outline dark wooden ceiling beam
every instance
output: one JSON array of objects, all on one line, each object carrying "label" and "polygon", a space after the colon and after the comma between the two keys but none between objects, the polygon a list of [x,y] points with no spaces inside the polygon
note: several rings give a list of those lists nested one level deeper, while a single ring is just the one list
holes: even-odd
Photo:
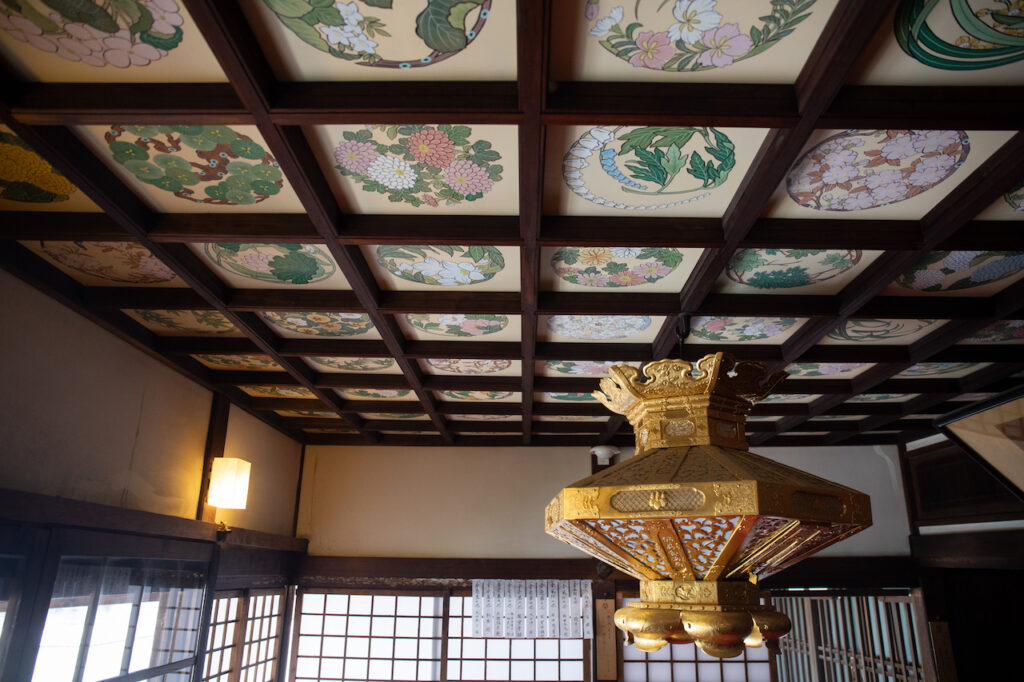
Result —
[{"label": "dark wooden ceiling beam", "polygon": [[520,249],[521,359],[524,369],[521,376],[522,416],[523,423],[522,444],[530,445],[532,437],[532,417],[534,406],[534,366],[538,328],[538,300],[540,269],[540,248],[538,241],[541,229],[544,168],[546,129],[541,117],[548,92],[548,40],[535,41],[523,40],[523,36],[549,36],[551,0],[541,0],[537,2],[517,2],[517,27],[520,38],[517,44],[518,106],[522,116],[518,131],[519,175],[519,225],[522,242]]},{"label": "dark wooden ceiling beam", "polygon": [[277,82],[255,35],[236,28],[247,24],[241,8],[234,2],[207,3],[196,0],[185,0],[185,5],[230,81],[244,106],[250,111],[263,138],[279,163],[315,228],[352,288],[353,292],[371,320],[444,440],[451,441],[441,416],[436,412],[433,397],[422,385],[423,374],[418,365],[403,355],[404,336],[393,318],[375,308],[379,289],[358,247],[338,243],[339,228],[344,222],[344,217],[334,199],[328,180],[321,171],[316,156],[300,128],[275,121],[270,112],[280,96],[281,84]]},{"label": "dark wooden ceiling beam", "polygon": [[[437,292],[400,291],[379,291],[377,309],[388,314],[420,313],[521,314],[521,298],[519,293],[445,291]],[[538,292],[538,314],[626,314],[673,315],[677,304],[677,295],[655,293],[633,294],[594,292]],[[710,294],[700,308],[703,315],[834,318],[838,312],[839,300],[831,296],[752,294]],[[228,289],[225,295],[226,307],[236,311],[262,311],[363,312],[358,297],[349,290],[290,289]],[[923,297],[878,296],[857,310],[857,317],[990,320],[997,313],[994,299],[934,296]],[[178,288],[90,287],[85,293],[91,306],[114,308],[203,310],[213,307],[192,290]]]},{"label": "dark wooden ceiling beam", "polygon": [[253,124],[253,118],[239,100],[230,83],[30,83],[11,104],[12,115],[23,124],[38,126],[65,125],[109,125],[117,123],[146,124],[166,124],[171,121],[177,124]]},{"label": "dark wooden ceiling beam", "polygon": [[[831,446],[827,436],[821,435],[777,435],[762,443],[755,445],[751,443],[751,448],[760,447],[816,447]],[[859,434],[845,440],[841,445],[845,446],[878,445],[894,445],[900,443],[898,434]]]},{"label": "dark wooden ceiling beam", "polygon": [[156,216],[76,137],[67,128],[29,127],[14,119],[5,101],[0,107],[0,117],[38,153],[62,173],[119,225],[134,236],[136,240],[162,261],[199,295],[223,315],[266,354],[287,370],[303,385],[328,404],[336,397],[319,392],[312,383],[312,370],[300,360],[292,361],[277,355],[275,346],[278,339],[260,318],[250,313],[236,313],[225,306],[226,287],[185,244],[160,244],[148,239],[148,232],[157,220]]},{"label": "dark wooden ceiling beam", "polygon": [[[920,395],[903,404],[903,414],[917,414],[941,404],[949,397],[975,392],[985,392],[998,393],[1021,385],[1021,379],[1008,376],[1024,369],[1024,361],[1015,364],[1003,365],[992,365],[959,379],[945,380],[947,393],[922,391]],[[890,416],[878,415],[861,421],[858,425],[861,432],[883,429],[899,428]],[[929,423],[924,425],[918,425],[918,428],[926,428],[936,431]],[[842,442],[842,437],[834,437],[834,442]]]},{"label": "dark wooden ceiling beam", "polygon": [[645,246],[702,248],[720,246],[724,241],[721,220],[713,218],[674,218],[627,216],[570,216],[544,215],[538,242],[544,246]]},{"label": "dark wooden ceiling beam", "polygon": [[1024,86],[877,86],[845,85],[819,120],[819,127],[842,129],[938,129],[1005,130],[1009,121],[1019,120],[1020,112],[1024,110]]},{"label": "dark wooden ceiling beam", "polygon": [[[547,125],[707,125],[776,128],[794,127],[800,119],[796,89],[793,85],[725,84],[554,82],[542,118]],[[519,124],[522,119],[515,82],[273,82],[269,113],[275,124],[308,126],[344,123],[435,123],[440,120],[463,124]],[[169,120],[185,123],[253,124],[253,118],[229,83],[28,83],[10,105],[15,118],[28,125],[104,124],[129,120],[141,123],[164,123]],[[891,128],[1000,130],[1024,108],[1024,87],[865,86],[844,85],[819,119],[820,128]],[[689,103],[683,111],[677,105],[681,100]]]},{"label": "dark wooden ceiling beam", "polygon": [[790,85],[690,83],[659,83],[654,87],[647,83],[629,82],[577,82],[563,81],[552,84],[543,118],[546,125],[611,125],[734,126],[772,128],[782,128],[794,126],[799,119],[794,88]]},{"label": "dark wooden ceiling beam", "polygon": [[[720,219],[692,218],[543,216],[539,246],[646,246],[684,248],[721,248],[724,242]],[[343,244],[375,245],[386,244],[438,244],[519,246],[523,243],[516,216],[493,216],[377,215],[348,215],[337,239]],[[924,242],[918,221],[760,218],[736,248],[791,248],[919,250]],[[287,243],[324,243],[305,214],[158,214],[148,236],[156,242]],[[101,241],[134,240],[133,236],[103,213],[88,213],[6,211],[0,230],[0,239]],[[971,221],[967,226],[937,243],[934,248],[946,250],[1024,250],[1024,236],[1016,221]]]},{"label": "dark wooden ceiling beam", "polygon": [[[767,203],[818,126],[818,121],[832,103],[861,54],[895,3],[864,0],[849,0],[838,5],[831,15],[796,80],[794,88],[799,119],[790,127],[769,130],[750,167],[737,188],[722,218],[724,241],[722,247],[705,249],[680,293],[680,312],[697,314],[741,242],[750,232],[762,214]],[[654,358],[665,358],[676,345],[679,332],[676,319],[668,318],[651,346]],[[609,425],[611,434],[618,428],[615,423]]]},{"label": "dark wooden ceiling beam", "polygon": [[[680,311],[687,313],[697,313],[736,250],[755,226],[770,198],[817,127],[818,120],[832,103],[860,55],[895,2],[871,2],[867,0],[855,0],[842,3],[834,10],[799,75],[794,87],[799,118],[792,127],[771,129],[760,147],[750,168],[742,180],[723,216],[722,222],[724,241],[722,247],[707,249],[703,252],[680,295]],[[652,353],[655,358],[666,357],[676,345],[676,323],[669,317],[653,344]]]},{"label": "dark wooden ceiling beam", "polygon": [[223,243],[323,243],[322,239],[304,214],[291,214],[229,213],[225,214],[162,214],[149,234],[150,238],[160,243],[173,242],[200,243],[206,242]]},{"label": "dark wooden ceiling beam", "polygon": [[[1024,177],[1024,132],[1018,132],[1008,142],[998,149],[921,219],[923,242],[918,252],[885,252],[865,268],[838,296],[839,305],[837,317],[833,319],[813,320],[802,327],[784,343],[784,362],[788,363],[801,356],[839,323],[854,315],[939,243],[970,223],[974,217]],[[947,334],[941,328],[936,334]]]},{"label": "dark wooden ceiling beam", "polygon": [[[453,124],[494,124],[515,125],[523,121],[523,113],[517,101],[517,83],[512,81],[504,82],[442,81],[366,82],[349,81],[345,82],[280,82],[275,84],[269,116],[278,125],[307,126],[333,124],[395,124],[410,123],[435,124],[441,121]],[[539,47],[529,40],[525,49],[531,53]],[[520,89],[524,80],[520,70]]]},{"label": "dark wooden ceiling beam", "polygon": [[482,292],[478,293],[461,291],[381,291],[378,298],[378,309],[389,314],[415,313],[508,314],[519,315],[522,311],[521,295],[516,292]]},{"label": "dark wooden ceiling beam", "polygon": [[[228,393],[211,381],[211,372],[205,366],[186,356],[164,355],[160,346],[161,338],[119,311],[90,305],[89,300],[90,289],[80,284],[20,244],[0,241],[0,268],[17,277],[152,358],[205,388],[214,392]],[[244,401],[234,401],[238,406],[272,427],[294,437],[282,427],[276,416],[263,414]],[[240,339],[252,345],[249,339]]]},{"label": "dark wooden ceiling beam", "polygon": [[[382,434],[375,444],[379,445],[409,447],[503,447],[521,446],[521,438],[517,436],[495,436],[461,435],[454,439],[454,443],[447,443],[438,436],[425,434]],[[533,445],[540,447],[591,447],[605,441],[597,434],[567,434],[563,435],[536,435]],[[358,447],[367,443],[358,435],[306,434],[303,441],[308,445],[324,445]],[[774,437],[765,447],[820,447],[828,445],[826,438],[819,435],[785,436]],[[898,434],[861,434],[842,444],[848,446],[895,444],[900,442]],[[618,434],[606,442],[622,447],[631,447],[635,441],[632,436]]]},{"label": "dark wooden ceiling beam", "polygon": [[367,245],[392,244],[432,244],[520,246],[524,243],[519,227],[519,218],[512,216],[404,215],[385,215],[349,215],[339,230],[339,240],[343,243]]}]

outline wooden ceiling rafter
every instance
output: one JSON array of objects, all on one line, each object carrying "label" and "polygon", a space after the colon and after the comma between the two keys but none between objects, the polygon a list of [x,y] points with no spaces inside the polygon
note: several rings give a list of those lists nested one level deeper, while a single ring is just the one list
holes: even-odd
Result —
[{"label": "wooden ceiling rafter", "polygon": [[[879,296],[884,289],[936,247],[941,241],[967,228],[973,217],[1011,188],[1024,174],[1024,133],[1018,132],[922,218],[921,227],[923,242],[917,251],[886,251],[837,295],[839,303],[838,315],[831,319],[810,320],[782,345],[783,358],[771,368],[781,369],[802,356],[837,326],[861,311],[869,302],[882,300],[884,310],[884,297]],[[1012,285],[982,304],[991,312],[988,316],[946,324],[909,347],[907,361],[892,368],[899,372],[972,335],[989,325],[1024,307],[1024,281]],[[856,388],[844,397],[832,396],[820,399],[812,408],[811,414],[819,414],[854,395],[871,391],[884,392],[877,386],[893,383],[886,368],[876,366],[856,379]],[[779,434],[788,431],[801,423],[801,417],[791,417],[776,424]],[[771,436],[759,436],[751,439],[752,444],[762,443]],[[896,317],[900,313],[895,309],[886,315]],[[834,443],[844,439],[837,436]]]},{"label": "wooden ceiling rafter", "polygon": [[[519,224],[522,243],[520,248],[521,345],[522,445],[530,445],[532,440],[532,417],[534,409],[534,367],[538,329],[538,295],[540,287],[540,249],[538,245],[543,209],[544,164],[540,161],[545,158],[546,129],[541,119],[548,87],[548,59],[551,0],[517,3],[517,50],[518,104],[521,116],[518,133],[519,173]],[[541,36],[536,43],[526,40],[526,36]]]},{"label": "wooden ceiling rafter", "polygon": [[[799,74],[793,87],[799,118],[791,128],[771,128],[762,143],[750,168],[743,178],[722,218],[723,244],[717,248],[708,248],[703,251],[680,294],[679,315],[697,314],[741,242],[756,224],[770,198],[798,157],[818,125],[818,121],[845,83],[856,62],[895,3],[891,1],[849,0],[838,5],[830,17]],[[679,329],[680,320],[669,316],[652,345],[652,354],[655,359],[666,358],[676,346],[684,331]],[[625,417],[613,416],[606,436],[610,438],[618,429]]]},{"label": "wooden ceiling rafter", "polygon": [[294,438],[300,434],[285,429],[276,415],[268,414],[253,407],[248,400],[237,399],[230,389],[226,390],[212,382],[209,370],[188,356],[170,357],[160,351],[160,337],[118,311],[89,305],[89,289],[47,263],[41,258],[16,242],[0,241],[0,268],[10,273],[116,336],[136,349],[161,362],[191,380],[211,391],[224,393],[241,408],[258,419]]},{"label": "wooden ceiling rafter", "polygon": [[[998,390],[1014,382],[1006,376],[1021,369],[1018,347],[957,343],[1022,308],[1024,282],[988,299],[882,296],[881,291],[927,250],[1024,249],[1024,235],[1013,222],[977,221],[977,215],[1024,173],[1024,133],[1019,133],[921,220],[798,220],[761,217],[764,207],[815,129],[876,127],[1002,129],[1024,107],[1024,87],[887,87],[846,85],[846,78],[894,1],[849,0],[838,5],[794,85],[671,84],[548,82],[551,0],[518,4],[518,82],[384,83],[287,83],[276,79],[254,35],[234,29],[246,22],[236,2],[184,1],[231,83],[209,84],[49,84],[21,82],[2,72],[1,116],[108,213],[6,213],[0,232],[0,264],[99,324],[282,430],[307,442],[359,444],[632,444],[621,416],[602,422],[538,422],[535,416],[608,416],[601,405],[534,402],[535,392],[587,392],[594,379],[539,376],[534,363],[544,360],[606,360],[649,361],[674,352],[676,314],[810,318],[783,346],[685,344],[680,353],[692,360],[710,350],[725,350],[781,368],[792,362],[873,362],[877,364],[850,380],[788,379],[776,392],[821,394],[813,403],[764,403],[753,414],[782,420],[750,423],[751,442],[775,445],[897,442],[927,430],[926,419],[909,416],[961,406],[949,400],[965,392]],[[772,128],[722,219],[542,216],[545,133],[548,126],[606,124],[722,125]],[[338,206],[301,126],[347,123],[435,123],[440,122],[519,126],[519,216],[350,215]],[[307,214],[159,214],[150,210],[64,126],[129,121],[257,125]],[[706,249],[681,293],[611,294],[540,291],[541,248],[567,245],[692,247]],[[521,284],[519,293],[414,292],[382,290],[361,246],[414,243],[499,245],[519,248]],[[886,251],[837,296],[736,295],[712,293],[736,248],[882,248]],[[241,290],[223,284],[188,246],[200,242],[308,243],[325,245],[352,287],[350,291]],[[164,260],[192,289],[123,289],[81,286],[14,240],[135,240]],[[538,314],[627,314],[640,312],[668,317],[653,345],[537,342]],[[406,339],[394,316],[411,313],[512,313],[522,320],[521,342],[437,342]],[[278,338],[257,314],[264,311],[366,312],[382,335],[381,341]],[[852,317],[952,319],[936,332],[909,346],[817,344],[837,323]],[[131,309],[220,310],[247,338],[160,337],[119,312]],[[446,357],[521,360],[522,374],[502,377],[426,375],[420,360]],[[319,373],[303,360],[310,355],[396,358],[401,376]],[[260,353],[273,358],[286,372],[230,372],[210,369],[191,356],[206,353]],[[921,361],[996,363],[960,379],[901,379],[895,374]],[[519,390],[522,403],[451,403],[436,399],[435,390]],[[418,401],[345,401],[334,391],[347,388],[413,389]],[[309,388],[317,399],[253,398],[238,386],[266,383]],[[906,403],[847,403],[849,397],[864,392],[921,393]],[[274,411],[308,409],[311,404],[344,418],[323,420],[280,417]],[[367,420],[358,413],[413,412],[430,421]],[[451,415],[519,415],[518,423],[451,419]],[[305,433],[325,423],[361,431],[350,436]],[[814,421],[815,416],[862,415],[859,421]],[[424,431],[437,432],[425,439],[380,431]],[[492,437],[466,433],[508,433]]]},{"label": "wooden ceiling rafter", "polygon": [[[0,96],[0,119],[94,202],[126,232],[156,256],[197,293],[247,337],[266,355],[283,367],[322,401],[333,406],[336,411],[343,401],[335,392],[328,393],[316,388],[311,381],[313,370],[300,359],[286,358],[276,354],[278,338],[255,313],[237,313],[227,308],[225,298],[226,287],[185,244],[159,244],[148,238],[148,231],[155,220],[155,213],[133,194],[125,191],[117,177],[67,128],[26,126],[12,117],[8,104]],[[0,82],[11,82],[13,78],[5,69],[0,71]],[[353,426],[358,427],[358,418],[344,417]]]},{"label": "wooden ceiling rafter", "polygon": [[[552,82],[542,116],[544,125],[593,125],[595,112],[601,112],[603,125],[708,125],[744,127],[790,128],[796,126],[804,112],[798,106],[798,86],[788,85],[691,83],[662,83],[655,93],[641,83],[620,83],[612,92],[601,82]],[[303,126],[342,123],[436,123],[439,119],[460,124],[522,124],[516,82],[277,82],[268,113],[278,125]],[[91,84],[23,83],[9,101],[12,114],[26,125],[104,125],[127,114],[137,123],[165,123],[169,112],[183,124],[252,124],[255,120],[230,83]],[[894,128],[927,129],[953,124],[959,129],[1000,130],[1024,108],[1024,89],[1017,87],[860,86],[844,84],[818,118],[818,128]],[[688,101],[686,111],[679,110],[677,101]],[[408,106],[411,99],[418,103],[414,110]]]},{"label": "wooden ceiling rafter", "polygon": [[240,100],[252,115],[261,134],[299,198],[310,220],[406,378],[411,389],[424,406],[428,415],[445,443],[452,443],[452,437],[442,416],[436,411],[434,396],[422,386],[423,374],[418,365],[403,354],[405,340],[395,319],[379,311],[376,305],[380,289],[358,247],[342,245],[338,240],[338,226],[344,224],[345,217],[334,199],[326,178],[319,172],[319,164],[300,127],[276,124],[269,110],[274,99],[277,81],[254,34],[236,31],[231,28],[247,24],[241,8],[234,2],[210,3],[194,0],[185,0],[185,5],[233,86]]},{"label": "wooden ceiling rafter", "polygon": [[[551,216],[542,216],[538,246],[644,246],[698,248],[720,248],[725,244],[720,219]],[[864,220],[759,218],[736,248],[847,248],[919,251],[923,242],[919,220]],[[339,230],[339,243],[364,245],[420,243],[519,246],[523,243],[516,216],[449,216],[349,215]],[[323,243],[304,214],[240,214],[158,214],[148,236],[154,241],[164,243]],[[103,213],[49,213],[6,211],[4,225],[0,226],[0,239],[95,241],[132,239],[112,220]],[[974,221],[934,246],[944,250],[1001,249],[1024,250],[1024,235],[1014,229],[1015,221]]]}]

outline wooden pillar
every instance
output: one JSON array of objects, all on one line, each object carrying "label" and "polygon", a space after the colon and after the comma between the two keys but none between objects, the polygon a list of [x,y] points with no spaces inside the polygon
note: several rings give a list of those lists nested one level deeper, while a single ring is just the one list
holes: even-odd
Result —
[{"label": "wooden pillar", "polygon": [[209,488],[213,460],[224,455],[227,428],[231,404],[227,397],[219,393],[214,393],[204,453],[202,476],[197,506],[196,519],[201,521],[214,522],[216,515],[216,507],[208,505],[206,500]]}]

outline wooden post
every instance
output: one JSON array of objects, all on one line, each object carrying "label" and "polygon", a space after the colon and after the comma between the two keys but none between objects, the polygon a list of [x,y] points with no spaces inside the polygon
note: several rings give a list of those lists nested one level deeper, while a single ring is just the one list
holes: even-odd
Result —
[{"label": "wooden post", "polygon": [[197,506],[196,519],[201,521],[214,522],[216,515],[216,507],[208,505],[206,500],[209,488],[213,459],[224,455],[228,422],[231,404],[227,397],[219,393],[214,393],[204,453],[204,458],[202,476]]}]

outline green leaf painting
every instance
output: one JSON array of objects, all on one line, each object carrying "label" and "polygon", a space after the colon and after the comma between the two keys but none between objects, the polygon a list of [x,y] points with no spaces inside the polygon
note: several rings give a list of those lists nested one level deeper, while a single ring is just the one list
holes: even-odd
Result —
[{"label": "green leaf painting", "polygon": [[787,249],[740,249],[734,255],[726,269],[727,278],[738,284],[762,290],[787,289],[812,286],[851,272],[863,257],[863,252],[858,250]]},{"label": "green leaf painting", "polygon": [[114,160],[142,182],[190,201],[213,205],[246,205],[258,203],[278,194],[284,185],[283,175],[276,160],[256,141],[226,126],[178,125],[114,125],[103,135]]},{"label": "green leaf painting", "polygon": [[[572,145],[563,159],[563,179],[572,192],[590,202],[608,207],[630,210],[653,210],[679,206],[710,196],[710,191],[725,183],[736,164],[735,145],[727,135],[716,128],[649,126],[630,129],[619,126],[593,128],[581,135]],[[598,166],[603,173],[617,182],[619,195],[606,189],[598,190],[600,178],[594,176]],[[680,200],[675,197],[689,194]]]},{"label": "green leaf painting", "polygon": [[427,7],[416,17],[416,33],[428,47],[439,52],[455,52],[464,49],[467,43],[465,24],[468,12],[481,4],[482,0],[428,0]]},{"label": "green leaf painting", "polygon": [[[1024,37],[1020,31],[1024,24],[1019,5],[1002,0],[1003,7],[973,7],[968,0],[904,0],[897,9],[894,24],[895,38],[905,53],[927,67],[952,71],[971,71],[1000,67],[1024,60]],[[955,31],[943,33],[943,27],[947,22],[938,11],[940,4],[945,5],[955,21]],[[934,12],[939,20],[930,21]]]},{"label": "green leaf painting", "polygon": [[[389,26],[386,16],[371,16],[366,10],[387,12],[394,8],[394,0],[329,1],[325,0],[263,0],[266,5],[288,29],[306,44],[335,58],[361,66],[400,69],[422,68],[448,59],[462,51],[478,37],[489,15],[493,0],[427,0],[426,7],[416,16],[413,26]],[[381,38],[392,38],[392,32],[408,30],[408,34],[395,33],[403,38],[402,45],[421,43],[424,55],[411,59],[381,54]],[[394,46],[390,42],[384,50]]]}]

